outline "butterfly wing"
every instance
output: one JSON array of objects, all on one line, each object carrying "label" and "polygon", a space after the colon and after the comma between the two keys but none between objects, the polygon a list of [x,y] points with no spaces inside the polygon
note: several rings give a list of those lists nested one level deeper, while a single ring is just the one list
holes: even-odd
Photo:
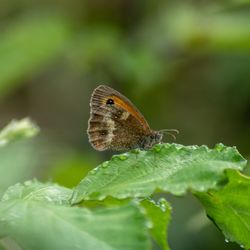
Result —
[{"label": "butterfly wing", "polygon": [[138,142],[142,136],[150,134],[151,130],[146,120],[136,107],[124,96],[117,91],[107,86],[99,85],[93,92],[90,103],[90,117],[87,131],[90,143],[97,150],[101,151],[109,149],[114,150],[124,150],[138,147]]}]

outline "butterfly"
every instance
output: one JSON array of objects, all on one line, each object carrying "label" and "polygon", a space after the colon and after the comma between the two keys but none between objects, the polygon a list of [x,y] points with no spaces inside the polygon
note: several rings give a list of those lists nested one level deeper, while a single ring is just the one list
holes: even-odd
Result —
[{"label": "butterfly", "polygon": [[104,85],[100,85],[93,91],[90,102],[90,115],[87,132],[90,144],[98,151],[110,150],[119,151],[128,150],[138,148],[146,150],[159,143],[162,141],[163,135],[165,133],[171,134],[175,139],[175,136],[169,132],[179,133],[175,129],[155,131],[150,128],[146,120],[137,108],[133,105],[131,101],[123,95],[110,87]]}]

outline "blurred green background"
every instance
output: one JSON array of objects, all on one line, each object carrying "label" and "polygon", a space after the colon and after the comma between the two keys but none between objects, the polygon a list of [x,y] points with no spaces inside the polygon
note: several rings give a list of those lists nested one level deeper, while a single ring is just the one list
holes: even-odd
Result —
[{"label": "blurred green background", "polygon": [[[86,131],[89,114],[89,101],[92,90],[99,84],[106,84],[115,88],[130,98],[142,112],[153,129],[174,128],[181,130],[176,142],[187,145],[194,144],[206,144],[211,147],[220,142],[230,146],[236,146],[247,159],[250,155],[250,2],[246,0],[181,1],[79,0],[46,0],[42,1],[22,0],[1,0],[0,21],[0,127],[6,125],[11,119],[29,116],[39,124],[41,132],[37,138],[13,144],[0,150],[0,194],[11,184],[33,178],[45,181],[51,180],[70,187],[75,186],[89,170],[110,157],[110,153],[95,152],[88,143]],[[188,195],[183,198],[167,196],[173,205],[173,217],[170,227],[169,243],[173,250],[203,249],[241,249],[234,243],[225,243],[224,237],[214,225],[208,221],[198,201]],[[171,142],[171,138],[164,139]]]}]

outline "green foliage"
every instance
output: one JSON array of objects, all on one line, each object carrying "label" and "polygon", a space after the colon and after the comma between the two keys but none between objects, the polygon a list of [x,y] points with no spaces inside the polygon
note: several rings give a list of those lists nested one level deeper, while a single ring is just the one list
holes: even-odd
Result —
[{"label": "green foliage", "polygon": [[163,250],[167,250],[170,249],[167,243],[166,238],[168,234],[168,225],[170,221],[171,217],[171,208],[169,204],[166,200],[162,198],[158,203],[157,203],[152,200],[148,200],[148,199],[141,201],[141,205],[146,209],[146,214],[147,216],[150,220],[152,224],[151,229],[151,234],[153,238]]},{"label": "green foliage", "polygon": [[131,250],[129,249],[142,250],[149,249],[149,244],[146,227],[146,222],[144,217],[137,206],[132,204],[114,208],[98,209],[91,211],[86,208],[70,207],[64,202],[69,199],[70,190],[51,184],[43,184],[36,182],[28,182],[23,185],[19,184],[10,188],[4,196],[0,208],[0,236],[8,236],[15,240],[15,242],[25,250],[40,250],[57,249],[64,250],[84,249],[89,250],[98,249],[109,250],[116,249]]},{"label": "green foliage", "polygon": [[[213,150],[205,146],[185,146],[174,144],[160,144],[147,151],[134,150],[124,154],[113,156],[111,160],[90,171],[77,187],[71,189],[52,183],[42,183],[35,180],[17,184],[9,187],[2,197],[0,204],[0,244],[4,247],[11,242],[25,250],[70,249],[131,250],[150,249],[150,237],[164,250],[170,249],[166,240],[171,216],[171,205],[164,199],[160,199],[158,203],[149,198],[159,190],[182,196],[189,190],[195,194],[204,206],[208,215],[221,230],[228,240],[237,242],[246,249],[250,249],[250,219],[249,215],[250,205],[249,199],[250,187],[250,179],[237,171],[246,167],[246,161],[239,153],[235,147],[227,147],[221,144],[216,145]],[[1,133],[4,147],[0,147],[0,152],[9,146],[7,144],[18,139],[34,136],[39,130],[27,118],[8,126]],[[0,164],[6,164],[0,157]]]},{"label": "green foliage", "polygon": [[69,200],[72,194],[71,190],[64,187],[62,187],[58,185],[50,183],[45,184],[34,180],[35,181],[27,181],[23,184],[19,183],[13,186],[9,187],[7,191],[3,194],[2,201],[5,202],[16,201],[20,200],[27,201],[32,201],[45,202],[54,204],[59,205],[69,205]]},{"label": "green foliage", "polygon": [[[247,213],[248,185],[247,178],[234,172],[225,172],[229,168],[241,170],[244,166],[244,160],[236,160],[223,152],[216,154],[219,160],[214,161],[212,153],[205,158],[191,159],[194,154],[190,147],[190,165],[181,164],[188,158],[183,154],[174,156],[166,150],[166,156],[156,153],[124,154],[130,159],[122,161],[118,159],[110,161],[105,170],[98,168],[98,174],[90,173],[86,179],[87,172],[110,154],[91,151],[84,132],[87,125],[90,91],[99,83],[109,84],[128,96],[140,109],[154,128],[176,127],[182,132],[178,140],[185,144],[212,144],[217,140],[238,146],[243,154],[250,157],[250,120],[249,111],[250,89],[250,55],[250,15],[249,0],[212,1],[95,1],[91,0],[53,1],[6,1],[1,1],[0,20],[0,89],[1,127],[12,116],[20,117],[29,114],[39,121],[44,130],[40,137],[24,141],[37,130],[9,128],[0,134],[0,196],[14,183],[26,183],[14,186],[5,193],[4,200],[11,196],[11,190],[20,194],[2,203],[24,198],[28,188],[28,180],[35,178],[45,181],[49,180],[70,188],[76,186],[82,178],[86,187],[78,186],[80,204],[70,205],[72,190],[49,183],[30,182],[30,194],[27,204],[40,204],[51,211],[60,207],[73,209],[85,206],[81,211],[87,211],[95,217],[96,207],[118,209],[135,200],[134,196],[141,195],[143,199],[136,203],[147,224],[152,226],[148,231],[159,246],[166,249],[170,210],[162,211],[158,202],[152,203],[150,195],[160,191],[181,195],[188,191],[199,192],[199,197],[211,218],[224,233],[226,238],[247,247],[249,238]],[[207,234],[203,231],[191,236],[185,225],[188,220],[187,212],[193,205],[189,195],[186,199],[173,199],[174,227],[170,230],[172,249],[223,249],[230,248],[230,244],[224,244],[222,237],[215,237],[212,226]],[[0,249],[26,249],[15,242],[14,235],[10,233],[8,238],[0,241]],[[42,224],[37,218],[32,218],[22,229],[27,230],[33,223]],[[129,197],[122,200],[108,196],[104,201],[97,200],[109,194]],[[229,196],[238,190],[244,199],[236,197],[237,203]],[[204,224],[197,219],[193,222],[197,232]],[[30,231],[30,240],[36,241],[35,232]],[[47,186],[44,191],[35,192],[40,185]],[[57,229],[53,219],[47,227]],[[52,204],[47,193],[53,190]],[[81,191],[93,191],[90,197]],[[39,208],[41,218],[47,212]],[[132,167],[137,158],[139,162],[138,167]],[[180,209],[176,209],[175,202],[182,204]],[[225,204],[229,204],[236,213],[232,212]],[[243,181],[245,188],[238,184],[239,180]],[[0,214],[0,226],[4,228],[3,222]],[[104,172],[111,181],[108,185]],[[225,196],[217,197],[226,189]],[[218,199],[212,199],[211,192]],[[43,226],[45,233],[48,228]],[[244,173],[250,173],[249,168]]]},{"label": "green foliage", "polygon": [[182,195],[189,189],[196,191],[205,191],[211,188],[216,188],[225,178],[224,170],[229,168],[238,170],[242,170],[246,165],[246,161],[238,152],[235,148],[222,146],[224,145],[219,144],[213,149],[209,149],[205,146],[185,146],[174,144],[160,144],[148,151],[134,151],[124,154],[113,156],[111,160],[106,162],[89,172],[88,174],[75,189],[73,194],[72,203],[77,203],[82,200],[91,199],[103,199],[108,196],[111,196],[120,199],[131,197],[146,197],[153,194],[155,190],[166,191],[176,195]]},{"label": "green foliage", "polygon": [[31,73],[39,70],[51,59],[56,56],[63,46],[68,36],[69,31],[66,23],[61,17],[55,14],[51,15],[40,14],[29,14],[16,20],[3,32],[1,32],[0,41],[0,97],[6,94],[18,85],[21,84],[20,78],[25,77]]},{"label": "green foliage", "polygon": [[227,176],[229,180],[228,184],[223,188],[217,191],[213,190],[206,193],[198,193],[197,196],[200,200],[204,206],[208,215],[215,223],[218,227],[224,234],[226,238],[226,241],[235,241],[239,244],[246,249],[250,249],[250,201],[249,197],[250,193],[250,178],[241,174],[237,171],[227,170]]}]

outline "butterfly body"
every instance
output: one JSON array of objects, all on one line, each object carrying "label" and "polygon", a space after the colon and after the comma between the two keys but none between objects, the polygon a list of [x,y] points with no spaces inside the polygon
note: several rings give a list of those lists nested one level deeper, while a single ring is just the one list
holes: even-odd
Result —
[{"label": "butterfly body", "polygon": [[107,150],[113,150],[118,151],[123,150],[127,150],[136,148],[145,149],[151,148],[153,145],[161,142],[163,135],[161,131],[155,131],[151,129],[143,116],[135,106],[124,96],[117,91],[107,86],[99,85],[93,92],[90,103],[90,117],[87,131],[90,143],[95,149],[100,151]]}]

